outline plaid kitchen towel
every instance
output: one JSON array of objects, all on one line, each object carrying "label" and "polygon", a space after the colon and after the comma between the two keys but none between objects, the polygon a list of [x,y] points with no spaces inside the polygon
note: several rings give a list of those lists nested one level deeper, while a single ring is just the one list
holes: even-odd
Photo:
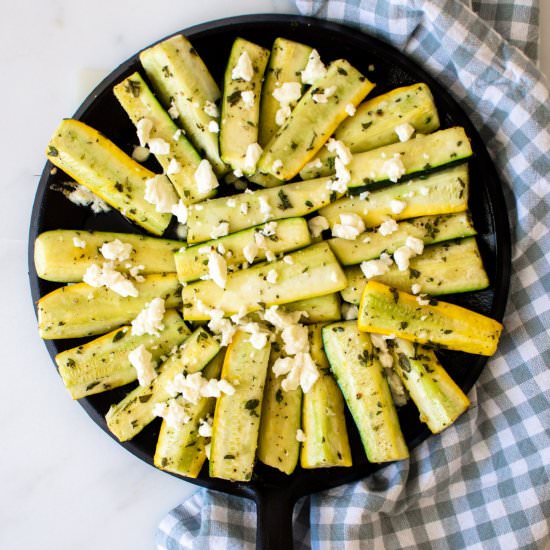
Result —
[{"label": "plaid kitchen towel", "polygon": [[[460,101],[483,136],[502,178],[512,227],[513,259],[511,290],[499,352],[491,358],[470,395],[472,406],[453,426],[415,448],[409,461],[391,464],[370,478],[302,500],[295,511],[295,548],[336,549],[342,548],[405,549],[540,549],[550,546],[550,267],[550,102],[546,83],[536,67],[538,6],[536,0],[297,0],[301,13],[348,23],[396,46],[434,75]],[[174,510],[161,523],[156,538],[158,549],[203,548],[253,548],[255,537],[255,504],[203,489]]]}]

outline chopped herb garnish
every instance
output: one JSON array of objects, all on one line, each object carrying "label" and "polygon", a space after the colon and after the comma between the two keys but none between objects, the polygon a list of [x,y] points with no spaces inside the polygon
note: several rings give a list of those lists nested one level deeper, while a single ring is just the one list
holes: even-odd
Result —
[{"label": "chopped herb garnish", "polygon": [[289,199],[288,195],[281,189],[278,193],[278,196],[281,202],[278,206],[279,209],[284,210],[292,208],[292,204]]}]

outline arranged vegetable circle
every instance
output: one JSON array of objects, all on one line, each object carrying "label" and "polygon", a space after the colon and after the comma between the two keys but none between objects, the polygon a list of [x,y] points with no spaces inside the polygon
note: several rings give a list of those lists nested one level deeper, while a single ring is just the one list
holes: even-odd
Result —
[{"label": "arranged vegetable circle", "polygon": [[[44,207],[33,248],[39,326],[40,336],[54,344],[58,369],[70,394],[104,415],[103,428],[161,469],[189,478],[252,482],[323,468],[364,472],[369,465],[408,458],[408,445],[424,433],[414,415],[435,434],[446,428],[470,405],[464,392],[473,380],[467,371],[495,352],[501,330],[495,298],[505,299],[507,285],[495,271],[494,221],[487,218],[487,192],[479,189],[479,157],[486,155],[470,128],[458,124],[432,95],[432,84],[405,76],[398,82],[386,80],[375,64],[348,59],[323,50],[322,44],[275,34],[272,41],[251,32],[227,44],[224,75],[200,47],[200,39],[177,34],[149,48],[110,80],[115,99],[92,102],[81,118],[61,121],[47,147],[49,165],[39,202]],[[109,115],[118,108],[128,122],[109,127]],[[52,209],[67,210],[62,223],[46,215]],[[107,107],[95,126],[96,109]],[[474,205],[471,196],[484,198]]]}]

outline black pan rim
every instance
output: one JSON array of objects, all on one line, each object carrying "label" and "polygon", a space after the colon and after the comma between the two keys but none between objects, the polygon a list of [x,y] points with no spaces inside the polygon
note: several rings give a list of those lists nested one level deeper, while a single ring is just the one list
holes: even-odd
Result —
[{"label": "black pan rim", "polygon": [[[279,14],[255,14],[220,19],[196,25],[170,34],[153,43],[157,43],[168,37],[182,32],[191,39],[201,35],[228,31],[228,27],[244,27],[256,24],[284,24],[313,26],[324,32],[342,33],[353,36],[371,49],[384,54],[390,62],[404,67],[429,85],[436,97],[442,98],[457,112],[461,113],[461,120],[484,167],[490,174],[485,183],[490,197],[491,217],[495,225],[497,269],[500,274],[494,281],[495,295],[501,298],[492,302],[491,316],[501,321],[505,311],[510,282],[511,262],[511,238],[506,205],[498,174],[479,134],[456,100],[428,73],[393,47],[380,40],[349,26],[304,16]],[[40,230],[40,221],[43,214],[43,200],[47,189],[52,165],[47,162],[41,175],[32,211],[28,249],[29,275],[33,303],[36,311],[36,303],[40,296],[38,280],[34,266],[34,241]],[[306,494],[318,492],[363,478],[374,470],[372,464],[366,469],[340,469],[339,474],[335,480],[322,476],[317,487],[311,487],[309,478],[305,483],[296,482],[285,488],[285,499],[293,501]],[[277,486],[259,481],[247,483],[233,483],[214,478],[192,479],[170,474],[193,484],[257,500],[265,492],[277,491]],[[82,117],[105,90],[111,87],[115,81],[137,61],[138,52],[118,66],[92,91],[73,116],[78,119]],[[118,440],[106,428],[104,418],[84,399],[78,402],[94,422],[119,444]],[[463,387],[468,392],[479,376],[487,359],[478,362],[479,368],[473,369],[467,375]],[[152,457],[130,442],[120,444],[138,458],[152,465]],[[412,450],[431,434],[425,427],[420,434],[407,443]],[[44,341],[52,360],[57,352],[54,341]],[[238,28],[233,31],[238,35]]]}]

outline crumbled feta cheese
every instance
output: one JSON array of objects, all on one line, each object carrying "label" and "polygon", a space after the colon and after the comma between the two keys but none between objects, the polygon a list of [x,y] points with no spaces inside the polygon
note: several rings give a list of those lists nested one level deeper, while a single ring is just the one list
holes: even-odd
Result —
[{"label": "crumbled feta cheese", "polygon": [[[344,193],[347,191],[347,187],[346,183],[342,180],[337,178],[334,180],[329,180],[326,185],[327,189],[334,191],[338,193]],[[342,162],[338,160],[340,159],[336,159],[335,162]],[[344,174],[340,173],[340,177]],[[349,171],[348,174],[349,177]]]},{"label": "crumbled feta cheese", "polygon": [[399,214],[400,213],[406,208],[407,204],[406,202],[394,199],[390,201],[390,207],[391,211],[395,214]]},{"label": "crumbled feta cheese", "polygon": [[272,165],[272,171],[277,172],[283,167],[283,162],[279,159],[278,159],[274,161]]},{"label": "crumbled feta cheese", "polygon": [[424,248],[424,244],[423,240],[412,236],[408,236],[406,239],[405,245],[409,248],[417,255],[419,255],[423,253]]},{"label": "crumbled feta cheese", "polygon": [[304,353],[309,351],[308,328],[302,325],[296,324],[287,326],[282,330],[281,335],[284,345],[286,355],[294,355],[302,352]]},{"label": "crumbled feta cheese", "polygon": [[130,296],[134,297],[138,297],[138,291],[132,282],[121,273],[115,269],[111,263],[104,263],[101,268],[96,264],[90,265],[84,274],[83,281],[90,286],[97,288],[104,286],[116,293],[124,297]]},{"label": "crumbled feta cheese", "polygon": [[328,103],[328,99],[333,95],[336,90],[336,86],[332,86],[330,87],[325,89],[324,92],[320,92],[315,94],[312,94],[313,103],[324,104]]},{"label": "crumbled feta cheese", "polygon": [[294,261],[292,257],[287,255],[283,257],[283,262],[289,265],[293,265],[294,263]]},{"label": "crumbled feta cheese", "polygon": [[123,261],[127,260],[130,256],[133,250],[132,246],[128,243],[124,243],[118,239],[109,242],[105,242],[100,248],[99,250],[105,259],[115,261]]},{"label": "crumbled feta cheese", "polygon": [[197,191],[201,194],[206,194],[210,192],[219,186],[219,184],[210,163],[207,159],[202,159],[197,169],[194,174],[194,179],[197,185]]},{"label": "crumbled feta cheese", "polygon": [[291,114],[291,107],[288,105],[283,105],[276,111],[275,120],[277,126],[281,126],[284,124]]},{"label": "crumbled feta cheese", "polygon": [[405,142],[409,140],[415,132],[415,128],[409,123],[403,123],[393,128],[398,137],[401,142]]},{"label": "crumbled feta cheese", "polygon": [[73,237],[73,246],[77,248],[82,248],[82,249],[86,247],[86,242],[83,240],[77,237]]},{"label": "crumbled feta cheese", "polygon": [[262,332],[258,331],[259,332],[254,332],[250,333],[249,342],[255,349],[259,350],[263,349],[267,345],[268,339],[268,335],[266,332]]},{"label": "crumbled feta cheese", "polygon": [[384,162],[382,169],[384,173],[388,176],[389,180],[395,183],[406,173],[406,170],[399,154],[395,154],[394,157]]},{"label": "crumbled feta cheese", "polygon": [[411,293],[415,295],[420,294],[421,290],[421,285],[417,283],[414,283],[411,287]]},{"label": "crumbled feta cheese", "polygon": [[259,250],[257,244],[254,242],[252,242],[248,244],[242,249],[243,255],[248,263],[252,264],[257,255]]},{"label": "crumbled feta cheese", "polygon": [[382,335],[371,333],[370,335],[373,346],[378,350],[378,358],[380,362],[384,368],[391,368],[393,365],[393,358],[388,348],[386,341]]},{"label": "crumbled feta cheese", "polygon": [[174,158],[173,157],[170,161],[166,170],[166,174],[168,175],[172,175],[180,173],[182,168],[181,164]]},{"label": "crumbled feta cheese", "polygon": [[132,266],[129,268],[129,272],[130,276],[134,278],[137,282],[141,282],[145,281],[145,279],[141,274],[140,276],[140,272],[144,270],[146,268],[142,265],[135,265],[137,266]]},{"label": "crumbled feta cheese", "polygon": [[202,204],[196,204],[192,206],[198,211],[202,211],[204,209],[204,205]]},{"label": "crumbled feta cheese", "polygon": [[306,441],[306,437],[304,432],[300,429],[299,428],[296,432],[296,440],[299,442],[304,442]]},{"label": "crumbled feta cheese", "polygon": [[416,299],[417,303],[422,306],[426,306],[430,304],[430,300],[428,296],[424,294],[417,296]]},{"label": "crumbled feta cheese", "polygon": [[235,66],[232,70],[232,80],[242,80],[250,82],[253,76],[254,72],[252,63],[250,57],[245,50],[240,56]]},{"label": "crumbled feta cheese", "polygon": [[287,375],[281,384],[283,391],[292,391],[301,386],[304,393],[308,393],[311,389],[319,377],[319,373],[317,366],[308,352],[300,352],[294,357],[290,357],[278,358],[273,365],[272,370],[277,377]]},{"label": "crumbled feta cheese", "polygon": [[332,153],[336,153],[337,157],[341,160],[344,165],[346,165],[350,163],[352,159],[352,155],[350,149],[341,141],[330,138],[326,145],[327,150]]},{"label": "crumbled feta cheese", "polygon": [[365,231],[365,225],[363,219],[358,215],[354,213],[345,213],[340,215],[340,224],[335,224],[332,230],[332,234],[334,237],[338,237],[350,240],[355,240],[359,234]]},{"label": "crumbled feta cheese", "polygon": [[261,230],[262,234],[267,237],[276,235],[277,227],[277,223],[276,221],[272,221],[267,223],[266,223]]},{"label": "crumbled feta cheese", "polygon": [[211,239],[216,239],[225,236],[229,233],[229,226],[228,222],[222,222],[215,227],[210,234]]},{"label": "crumbled feta cheese", "polygon": [[272,95],[280,104],[284,105],[288,105],[299,100],[301,96],[302,86],[297,82],[285,82],[280,86],[273,91]]},{"label": "crumbled feta cheese", "polygon": [[248,209],[249,207],[248,203],[241,203],[239,210],[241,214],[245,215],[248,213]]},{"label": "crumbled feta cheese", "polygon": [[255,231],[254,236],[255,242],[258,247],[262,249],[265,249],[267,245],[265,235],[259,231]]},{"label": "crumbled feta cheese", "polygon": [[327,71],[326,67],[321,60],[319,53],[314,49],[309,56],[307,65],[303,71],[301,71],[301,78],[303,83],[311,85],[318,80],[326,75]]},{"label": "crumbled feta cheese", "polygon": [[164,299],[157,297],[146,305],[131,323],[132,327],[132,335],[139,336],[146,334],[157,336],[164,329],[164,325],[162,322],[165,312],[165,304]]},{"label": "crumbled feta cheese", "polygon": [[300,320],[302,313],[301,311],[287,312],[281,309],[278,305],[267,308],[263,314],[264,320],[272,325],[278,330],[282,330],[291,325],[295,325]]},{"label": "crumbled feta cheese", "polygon": [[182,374],[177,374],[171,382],[167,385],[166,389],[170,395],[174,396],[178,394],[182,395],[183,400],[196,405],[202,396],[201,393],[202,388],[208,383],[202,376],[201,372],[196,372],[186,376]]},{"label": "crumbled feta cheese", "polygon": [[430,159],[428,158],[430,158],[428,153],[423,153],[423,159],[428,160]]},{"label": "crumbled feta cheese", "polygon": [[203,111],[209,116],[216,118],[219,116],[219,111],[217,106],[214,102],[207,100],[203,108]]},{"label": "crumbled feta cheese", "polygon": [[356,305],[345,302],[343,302],[341,306],[341,313],[344,320],[354,320],[358,318],[358,308]]},{"label": "crumbled feta cheese", "polygon": [[263,151],[261,147],[258,143],[253,143],[248,145],[245,156],[244,163],[245,169],[250,172],[255,171],[257,163]]},{"label": "crumbled feta cheese", "polygon": [[410,248],[406,246],[402,246],[395,250],[393,254],[394,261],[400,271],[406,271],[409,267],[409,262],[411,258],[415,255],[414,251]]},{"label": "crumbled feta cheese", "polygon": [[389,219],[385,221],[379,226],[378,231],[382,236],[386,236],[390,235],[395,232],[398,231],[399,227],[397,223],[394,219]]},{"label": "crumbled feta cheese", "polygon": [[389,269],[389,267],[384,261],[380,260],[368,260],[370,261],[365,261],[360,264],[361,270],[367,279],[369,279],[387,273]]},{"label": "crumbled feta cheese", "polygon": [[[233,171],[233,175],[237,178],[241,178],[243,175],[243,174],[242,170],[238,169],[236,169]],[[236,182],[235,185],[236,187]],[[246,183],[245,186],[246,188]]]},{"label": "crumbled feta cheese", "polygon": [[228,395],[232,395],[235,393],[235,389],[232,384],[231,384],[227,381],[224,379],[220,379],[218,383],[218,386],[221,392]]},{"label": "crumbled feta cheese", "polygon": [[270,283],[270,284],[274,284],[276,283],[278,278],[278,274],[276,270],[272,269],[267,273],[266,280],[266,281]]},{"label": "crumbled feta cheese", "polygon": [[318,158],[312,161],[311,161],[305,165],[303,170],[305,171],[309,171],[323,168],[323,162]]},{"label": "crumbled feta cheese", "polygon": [[208,324],[208,328],[214,333],[221,336],[220,346],[224,347],[230,344],[235,333],[237,329],[237,327],[231,323],[232,322],[228,319],[223,318],[224,312],[220,310],[213,310],[215,311],[219,311],[220,315],[212,315],[212,317]]},{"label": "crumbled feta cheese", "polygon": [[170,144],[161,138],[151,138],[148,142],[149,148],[152,153],[156,155],[166,155],[170,153]]},{"label": "crumbled feta cheese", "polygon": [[187,411],[185,405],[178,400],[174,399],[170,399],[165,403],[158,403],[154,406],[153,411],[154,416],[163,418],[166,423],[170,428],[175,429],[190,422],[191,418]]},{"label": "crumbled feta cheese", "polygon": [[179,199],[178,203],[172,206],[171,213],[176,216],[177,219],[180,224],[186,224],[188,217],[188,209],[181,199]]},{"label": "crumbled feta cheese", "polygon": [[208,125],[208,128],[209,132],[214,133],[219,133],[220,130],[218,122],[214,120],[211,120]]},{"label": "crumbled feta cheese", "polygon": [[171,213],[174,205],[178,203],[178,198],[173,186],[166,176],[162,175],[157,175],[145,181],[145,200],[154,205],[157,212],[166,213]]},{"label": "crumbled feta cheese", "polygon": [[427,196],[429,193],[429,188],[425,186],[421,186],[423,187],[420,187],[419,191],[422,196]]},{"label": "crumbled feta cheese", "polygon": [[270,250],[266,250],[266,259],[268,262],[272,262],[275,261],[276,257],[276,255]]},{"label": "crumbled feta cheese", "polygon": [[356,111],[356,107],[351,103],[348,103],[346,106],[345,110],[347,114],[351,117],[355,115]]},{"label": "crumbled feta cheese", "polygon": [[169,106],[168,112],[169,116],[173,119],[177,119],[179,116],[179,112],[177,107],[173,99],[172,99],[170,103],[170,108]]},{"label": "crumbled feta cheese", "polygon": [[181,223],[177,225],[176,231],[177,237],[182,240],[186,240],[187,238],[188,230],[188,226],[185,224],[181,224]]},{"label": "crumbled feta cheese", "polygon": [[148,386],[157,376],[152,358],[152,354],[146,349],[144,345],[141,345],[129,352],[128,357],[129,362],[136,369],[138,381],[140,386]]},{"label": "crumbled feta cheese", "polygon": [[110,207],[100,198],[83,186],[79,184],[71,183],[72,189],[68,189],[62,188],[61,191],[70,201],[79,206],[89,206],[94,213],[110,212]]},{"label": "crumbled feta cheese", "polygon": [[211,437],[212,435],[212,417],[206,417],[208,418],[201,419],[199,423],[198,434],[203,437]]},{"label": "crumbled feta cheese", "polygon": [[185,135],[185,131],[181,129],[177,129],[175,133],[173,134],[172,139],[177,142],[184,133]]},{"label": "crumbled feta cheese", "polygon": [[252,109],[254,106],[255,95],[253,91],[249,90],[245,90],[247,91],[241,91],[241,98],[245,108],[248,109]]},{"label": "crumbled feta cheese", "polygon": [[[396,406],[400,407],[405,405],[408,400],[407,392],[399,376],[392,367],[385,367],[384,369],[384,373],[386,376],[392,397],[393,400]],[[393,367],[393,357],[391,357],[392,361],[392,365]]]},{"label": "crumbled feta cheese", "polygon": [[151,131],[153,127],[153,124],[151,120],[146,118],[141,118],[136,124],[137,136],[141,147],[145,147],[149,141]]},{"label": "crumbled feta cheese", "polygon": [[270,217],[272,212],[272,209],[265,197],[259,197],[259,202],[260,212],[264,215],[264,219],[266,219]]},{"label": "crumbled feta cheese", "polygon": [[226,205],[231,208],[237,207],[236,206],[237,202],[236,199],[231,197],[232,198],[228,198],[227,202],[226,200]]},{"label": "crumbled feta cheese", "polygon": [[150,154],[150,150],[148,148],[140,146],[133,146],[132,158],[138,162],[144,162],[148,159]]},{"label": "crumbled feta cheese", "polygon": [[210,252],[208,259],[208,268],[210,277],[218,287],[225,288],[227,280],[227,263],[225,259],[221,255],[216,252]]},{"label": "crumbled feta cheese", "polygon": [[329,224],[327,219],[323,216],[316,216],[308,220],[308,226],[310,231],[313,238],[317,238],[321,236],[322,231],[329,229]]}]

